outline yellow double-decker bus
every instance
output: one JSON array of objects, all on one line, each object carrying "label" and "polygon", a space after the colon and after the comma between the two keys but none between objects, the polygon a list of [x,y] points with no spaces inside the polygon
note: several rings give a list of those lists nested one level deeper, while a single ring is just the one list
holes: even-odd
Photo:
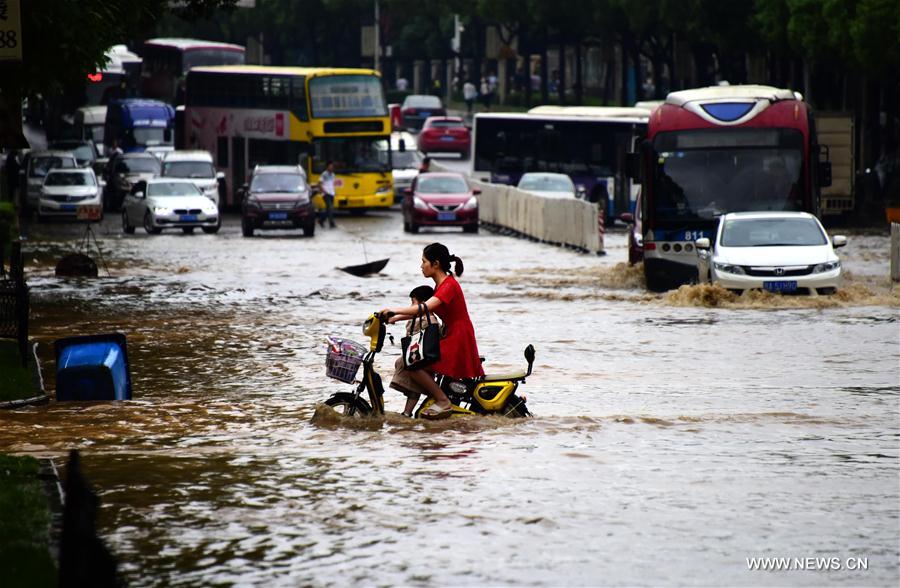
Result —
[{"label": "yellow double-decker bus", "polygon": [[194,67],[188,72],[180,144],[186,149],[204,149],[213,154],[216,167],[225,174],[226,186],[223,202],[229,208],[239,207],[241,190],[255,165],[274,164],[300,164],[306,169],[310,182],[314,184],[329,160],[335,164],[335,208],[360,210],[392,206],[393,202],[390,144],[391,125],[380,77],[377,71],[364,69],[237,66]]}]

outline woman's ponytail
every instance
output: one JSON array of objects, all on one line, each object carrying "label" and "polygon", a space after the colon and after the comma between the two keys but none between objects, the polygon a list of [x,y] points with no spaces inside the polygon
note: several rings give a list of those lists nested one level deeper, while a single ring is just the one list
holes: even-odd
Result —
[{"label": "woman's ponytail", "polygon": [[450,261],[454,263],[455,270],[454,271],[455,275],[461,276],[464,270],[463,262],[460,258],[454,255],[450,255]]}]

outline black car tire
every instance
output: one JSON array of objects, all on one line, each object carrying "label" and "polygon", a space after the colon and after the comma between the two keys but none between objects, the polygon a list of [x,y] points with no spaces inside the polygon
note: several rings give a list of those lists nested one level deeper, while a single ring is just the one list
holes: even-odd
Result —
[{"label": "black car tire", "polygon": [[246,220],[242,218],[241,229],[242,227],[242,233],[244,237],[253,237],[254,233],[254,228]]},{"label": "black car tire", "polygon": [[195,227],[182,227],[182,232],[185,234],[193,234],[195,229]]},{"label": "black car tire", "polygon": [[122,214],[122,222],[123,232],[126,234],[135,234],[135,227],[131,225],[128,220],[126,212],[123,209]]},{"label": "black car tire", "polygon": [[467,225],[463,227],[463,231],[464,233],[468,233],[477,234],[479,230],[479,226],[476,222],[476,224]]},{"label": "black car tire", "polygon": [[161,233],[162,229],[153,226],[151,214],[147,211],[144,216],[143,223],[144,228],[147,234],[152,234],[156,235]]},{"label": "black car tire", "polygon": [[413,234],[415,234],[419,233],[419,229],[420,229],[419,225],[413,222],[410,222],[409,227],[409,232]]},{"label": "black car tire", "polygon": [[215,225],[217,226],[209,227],[201,227],[203,232],[206,234],[216,234],[219,230],[221,226],[222,225]]},{"label": "black car tire", "polygon": [[315,229],[316,225],[314,218],[309,221],[302,227],[303,235],[306,237],[313,237],[315,233]]}]

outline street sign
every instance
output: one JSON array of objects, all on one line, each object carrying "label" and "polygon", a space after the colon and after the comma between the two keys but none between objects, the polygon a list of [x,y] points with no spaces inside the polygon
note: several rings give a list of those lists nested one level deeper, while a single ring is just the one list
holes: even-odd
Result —
[{"label": "street sign", "polygon": [[21,40],[21,19],[20,0],[0,0],[0,61],[22,61]]},{"label": "street sign", "polygon": [[98,205],[86,205],[84,206],[80,206],[76,211],[76,216],[77,220],[100,221],[102,218],[102,207]]}]

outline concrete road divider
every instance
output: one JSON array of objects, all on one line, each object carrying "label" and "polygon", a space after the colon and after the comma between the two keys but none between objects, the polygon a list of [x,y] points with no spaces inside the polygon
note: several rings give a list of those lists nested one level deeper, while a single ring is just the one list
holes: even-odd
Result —
[{"label": "concrete road divider", "polygon": [[533,238],[542,242],[571,247],[590,252],[604,253],[603,228],[598,205],[574,198],[555,198],[536,195],[510,186],[471,181],[472,185],[480,189],[479,202],[479,220],[489,227],[508,229],[521,236]]}]

